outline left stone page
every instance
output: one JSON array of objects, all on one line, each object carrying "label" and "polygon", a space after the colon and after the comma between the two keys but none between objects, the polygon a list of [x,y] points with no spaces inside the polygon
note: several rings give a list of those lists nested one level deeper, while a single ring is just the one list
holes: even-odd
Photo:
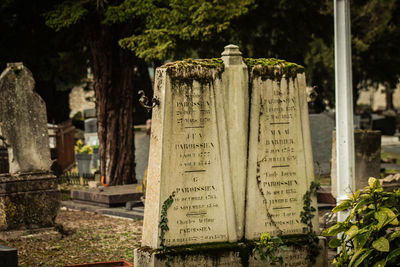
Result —
[{"label": "left stone page", "polygon": [[226,199],[226,195],[231,198],[231,187],[227,171],[222,170],[227,166],[228,157],[227,152],[227,134],[224,120],[220,71],[215,68],[205,68],[199,65],[187,66],[181,70],[178,65],[171,63],[157,70],[154,97],[159,100],[159,105],[153,108],[152,126],[143,233],[142,246],[157,248],[168,246],[178,246],[203,243],[231,241],[235,240],[235,225],[233,199]]}]

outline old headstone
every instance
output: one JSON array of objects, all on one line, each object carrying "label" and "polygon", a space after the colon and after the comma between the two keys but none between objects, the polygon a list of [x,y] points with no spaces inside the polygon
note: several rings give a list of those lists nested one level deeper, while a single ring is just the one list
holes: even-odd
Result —
[{"label": "old headstone", "polygon": [[85,133],[97,133],[97,118],[88,118],[90,119],[85,119],[84,124],[85,122]]},{"label": "old headstone", "polygon": [[44,101],[34,91],[34,80],[30,71],[20,63],[8,64],[6,70],[0,75],[0,120],[3,136],[6,140],[8,145],[9,160],[11,173],[15,173],[23,171],[44,170],[49,170],[51,164],[50,159],[49,140],[47,132],[47,119],[45,109],[46,109]]},{"label": "old headstone", "polygon": [[[368,185],[368,178],[373,177],[380,178],[381,149],[381,132],[376,130],[354,130],[355,152],[355,186],[354,190],[362,189]],[[336,133],[334,130],[332,138],[332,164],[331,179],[332,189],[331,187],[332,195],[336,198],[337,196],[337,181],[336,166],[337,162],[336,149]],[[349,194],[353,193],[349,189]]]},{"label": "old headstone", "polygon": [[[257,241],[262,233],[267,232],[273,235],[287,235],[304,233],[305,224],[301,223],[300,213],[303,208],[303,196],[314,179],[313,163],[309,125],[308,110],[305,89],[305,76],[302,72],[302,67],[294,64],[281,61],[267,60],[261,60],[256,62],[251,72],[252,94],[250,120],[249,154],[246,208],[246,239]],[[317,215],[312,222],[317,233],[318,225]],[[314,207],[317,201],[313,201]]]},{"label": "old headstone", "polygon": [[56,177],[50,173],[50,160],[49,139],[47,131],[47,120],[45,104],[38,94],[34,92],[34,80],[30,71],[20,63],[7,64],[7,67],[0,76],[0,128],[8,150],[9,168],[10,173],[0,174],[0,231],[27,229],[33,229],[53,226],[59,206],[60,193],[57,189]]},{"label": "old headstone", "polygon": [[330,174],[331,165],[331,160],[332,142],[331,138],[333,129],[335,125],[334,114],[325,112],[318,114],[309,114],[310,127],[312,146],[313,157],[314,163],[314,172],[316,176],[320,175]]},{"label": "old headstone", "polygon": [[[305,74],[297,73],[298,65],[279,61],[277,66],[270,64],[265,65],[256,60],[249,59],[244,62],[237,46],[229,45],[222,54],[222,59],[200,60],[188,60],[169,63],[157,69],[154,91],[154,102],[159,103],[153,109],[152,126],[142,242],[142,247],[135,250],[135,266],[265,266],[266,263],[251,256],[252,246],[242,240],[259,240],[262,233],[291,235],[304,233],[305,225],[300,222],[300,212],[303,207],[302,197],[313,179],[313,170],[307,108],[305,100]],[[307,266],[309,262],[303,250],[292,247],[289,253],[281,253],[287,261],[287,265]],[[248,139],[248,116],[250,110],[250,136]],[[253,96],[249,108],[249,91]],[[248,76],[249,68],[251,72],[250,87]],[[272,223],[268,214],[275,218]],[[271,174],[276,171],[276,178]]]},{"label": "old headstone", "polygon": [[85,119],[92,118],[96,118],[96,108],[89,108],[91,109],[87,109],[83,110],[83,114]]},{"label": "old headstone", "polygon": [[85,119],[84,126],[85,124],[84,128],[85,144],[87,144],[93,146],[99,145],[99,141],[97,131],[97,118],[88,118],[90,119]]}]

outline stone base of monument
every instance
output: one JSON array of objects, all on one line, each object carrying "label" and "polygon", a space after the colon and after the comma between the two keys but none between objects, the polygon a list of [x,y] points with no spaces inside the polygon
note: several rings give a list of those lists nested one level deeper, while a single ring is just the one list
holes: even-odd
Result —
[{"label": "stone base of monument", "polygon": [[16,174],[0,174],[0,231],[21,231],[53,227],[55,223],[55,219],[60,206],[61,194],[58,188],[56,177],[50,173],[36,172],[27,172]]},{"label": "stone base of monument", "polygon": [[72,200],[82,203],[104,207],[125,206],[125,203],[129,201],[136,201],[140,200],[141,196],[143,195],[137,184],[133,184],[129,185],[113,186],[106,187],[96,188],[81,190],[71,190],[71,196]]},{"label": "stone base of monument", "polygon": [[[239,267],[243,266],[250,267],[262,267],[269,266],[268,262],[262,260],[257,251],[254,251],[255,243],[212,243],[206,244],[169,248],[164,250],[160,249],[152,249],[148,247],[143,247],[135,249],[134,254],[134,267],[157,267],[172,266],[177,267],[181,266],[188,267],[215,267],[220,266]],[[281,250],[276,253],[283,257],[283,266],[308,267],[310,262],[307,258],[307,254],[306,245],[299,244],[295,246],[289,246],[289,250]],[[327,257],[327,252],[326,239],[320,236],[320,253],[316,259],[315,263],[311,266],[317,267],[324,266],[328,266]]]}]

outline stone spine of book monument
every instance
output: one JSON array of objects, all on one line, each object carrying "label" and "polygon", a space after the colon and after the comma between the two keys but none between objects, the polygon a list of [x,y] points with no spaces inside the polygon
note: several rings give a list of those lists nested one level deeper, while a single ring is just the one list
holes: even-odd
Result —
[{"label": "stone spine of book monument", "polygon": [[[305,77],[301,66],[281,60],[267,59],[243,59],[237,45],[227,45],[221,59],[187,60],[169,63],[157,69],[154,90],[155,106],[153,110],[145,209],[142,242],[142,247],[135,250],[135,266],[266,266],[252,251],[262,233],[268,232],[272,235],[290,236],[305,234],[307,227],[301,220],[300,214],[303,209],[303,197],[314,179],[307,106],[305,91]],[[290,251],[276,251],[284,257],[285,266],[308,266],[306,247],[290,246]],[[325,264],[320,256],[315,266]],[[314,219],[313,226],[317,233],[318,223]]]}]

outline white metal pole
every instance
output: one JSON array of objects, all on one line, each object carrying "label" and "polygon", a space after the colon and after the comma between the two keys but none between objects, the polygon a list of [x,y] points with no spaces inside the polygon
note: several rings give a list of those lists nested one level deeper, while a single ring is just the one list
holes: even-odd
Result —
[{"label": "white metal pole", "polygon": [[[335,86],[336,108],[336,151],[337,173],[337,204],[340,204],[343,200],[348,199],[346,195],[354,191],[354,177],[355,171],[354,148],[353,104],[352,85],[352,72],[351,49],[350,10],[350,0],[334,0],[334,14],[335,36]],[[347,216],[345,212],[338,213],[338,221],[344,221]]]}]

